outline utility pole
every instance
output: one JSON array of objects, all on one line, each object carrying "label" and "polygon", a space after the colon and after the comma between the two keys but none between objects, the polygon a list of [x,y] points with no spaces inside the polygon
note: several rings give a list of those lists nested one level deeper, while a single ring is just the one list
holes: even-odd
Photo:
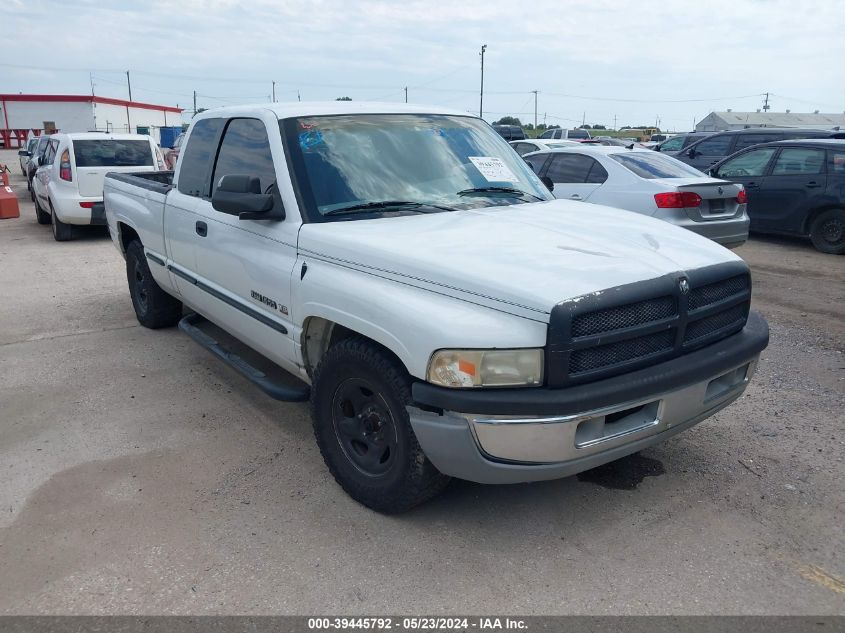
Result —
[{"label": "utility pole", "polygon": [[538,92],[540,92],[536,89],[532,91],[534,95],[534,128],[536,132],[538,121]]},{"label": "utility pole", "polygon": [[274,81],[272,81],[272,102],[274,103],[276,102],[275,89],[276,82]]},{"label": "utility pole", "polygon": [[128,89],[129,101],[132,101],[131,85],[130,80],[130,74],[128,70],[126,71],[127,83]]},{"label": "utility pole", "polygon": [[92,73],[89,72],[89,78],[91,89],[91,95],[93,96],[95,95],[94,88],[93,76]]},{"label": "utility pole", "polygon": [[297,90],[297,98],[301,103],[301,97],[300,92],[301,91]]},{"label": "utility pole", "polygon": [[405,97],[405,103],[408,103],[408,89],[407,85],[404,89]]},{"label": "utility pole", "polygon": [[769,92],[765,93],[765,97],[764,104],[762,108],[763,111],[767,113],[770,108],[769,104],[768,106],[769,96]]},{"label": "utility pole", "polygon": [[481,55],[481,75],[480,92],[480,96],[479,117],[483,119],[483,99],[484,77],[484,57],[486,50],[487,46],[485,43],[481,48],[480,57]]},{"label": "utility pole", "polygon": [[613,129],[616,130],[617,130],[617,115],[614,115],[614,120]]},{"label": "utility pole", "polygon": [[195,89],[193,92],[193,115],[195,116],[197,112],[197,105],[196,100],[197,94]]}]

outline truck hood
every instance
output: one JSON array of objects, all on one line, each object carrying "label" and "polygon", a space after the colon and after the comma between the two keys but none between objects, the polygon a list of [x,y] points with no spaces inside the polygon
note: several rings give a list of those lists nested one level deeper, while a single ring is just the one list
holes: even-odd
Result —
[{"label": "truck hood", "polygon": [[306,260],[312,257],[530,318],[544,321],[554,305],[564,300],[671,273],[739,259],[732,252],[707,239],[671,224],[632,212],[580,202],[557,200],[441,213],[303,225],[299,235],[299,251]]}]

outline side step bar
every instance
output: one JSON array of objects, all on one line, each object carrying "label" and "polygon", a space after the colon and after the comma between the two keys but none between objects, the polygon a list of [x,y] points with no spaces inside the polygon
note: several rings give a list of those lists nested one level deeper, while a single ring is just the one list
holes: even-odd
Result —
[{"label": "side step bar", "polygon": [[304,385],[300,388],[288,386],[274,382],[265,374],[248,363],[242,358],[224,348],[213,338],[201,330],[197,325],[206,320],[200,314],[192,313],[182,318],[177,326],[196,342],[207,349],[254,384],[272,398],[282,401],[299,402],[308,400],[310,396],[310,387]]}]

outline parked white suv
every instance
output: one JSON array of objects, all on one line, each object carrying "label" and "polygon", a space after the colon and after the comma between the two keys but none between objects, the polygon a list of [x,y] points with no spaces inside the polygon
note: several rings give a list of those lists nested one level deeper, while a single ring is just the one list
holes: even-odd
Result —
[{"label": "parked white suv", "polygon": [[[105,208],[112,239],[125,258],[130,296],[140,324],[154,329],[179,323],[182,330],[274,398],[291,401],[311,399],[314,433],[330,473],[352,497],[381,512],[403,511],[437,494],[451,476],[486,483],[512,483],[565,477],[632,453],[690,427],[741,396],[768,341],[766,320],[750,310],[751,284],[748,266],[728,249],[668,223],[618,209],[555,199],[528,166],[487,123],[464,112],[403,104],[330,102],[256,105],[209,110],[194,117],[174,173],[108,174],[105,183]],[[206,319],[240,341],[225,341]]]},{"label": "parked white suv", "polygon": [[106,225],[103,203],[103,181],[107,172],[133,172],[154,171],[164,165],[158,156],[156,143],[148,135],[91,133],[59,133],[51,136],[48,148],[40,162],[33,181],[33,190],[38,222],[44,224],[51,223],[56,241],[64,241],[72,238],[72,225]]}]

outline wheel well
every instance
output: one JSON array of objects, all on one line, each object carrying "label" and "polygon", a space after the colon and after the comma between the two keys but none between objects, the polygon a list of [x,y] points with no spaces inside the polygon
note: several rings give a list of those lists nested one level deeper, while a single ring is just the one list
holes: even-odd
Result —
[{"label": "wheel well", "polygon": [[354,337],[366,339],[392,356],[400,366],[407,370],[404,364],[395,353],[377,341],[358,332],[329,320],[319,317],[309,317],[303,327],[302,342],[302,349],[303,359],[307,373],[311,377],[320,360],[329,348],[342,340]]},{"label": "wheel well", "polygon": [[832,204],[814,209],[808,214],[803,226],[802,230],[805,235],[809,234],[812,225],[816,218],[823,212],[833,209],[839,209],[844,208],[840,205]]},{"label": "wheel well", "polygon": [[135,230],[131,227],[119,221],[118,226],[121,246],[124,253],[125,253],[130,243],[136,240],[140,242],[140,238]]}]

